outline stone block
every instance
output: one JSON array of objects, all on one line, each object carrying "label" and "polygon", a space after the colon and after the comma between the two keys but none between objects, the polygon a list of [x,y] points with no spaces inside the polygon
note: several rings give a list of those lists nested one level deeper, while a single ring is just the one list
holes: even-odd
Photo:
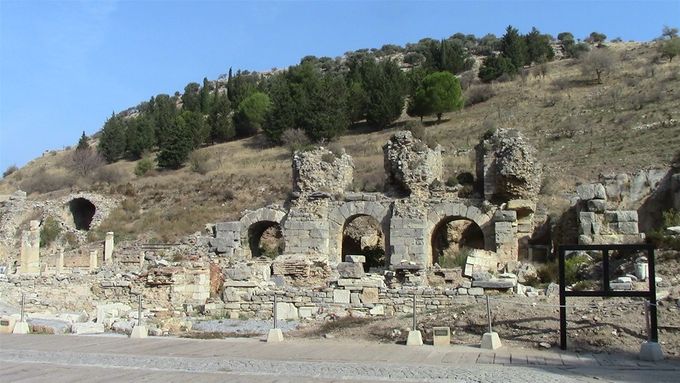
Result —
[{"label": "stone block", "polygon": [[514,210],[517,212],[517,216],[525,216],[532,213],[536,211],[536,206],[535,202],[527,199],[514,199],[508,201],[507,206],[507,210]]},{"label": "stone block", "polygon": [[354,263],[364,263],[367,261],[366,260],[365,256],[361,255],[346,255],[345,258],[345,262]]},{"label": "stone block", "polygon": [[236,281],[243,281],[249,279],[253,276],[252,269],[249,267],[244,265],[238,266],[240,267],[226,269],[225,272],[227,278]]},{"label": "stone block", "polygon": [[423,344],[422,335],[420,331],[416,330],[410,330],[408,334],[406,346],[423,346]]},{"label": "stone block", "polygon": [[131,335],[130,333],[130,338],[136,339],[140,339],[147,338],[148,336],[148,329],[143,325],[136,325],[132,330]]},{"label": "stone block", "polygon": [[513,222],[517,220],[517,212],[513,210],[497,210],[494,214],[493,219],[497,222]]},{"label": "stone block", "polygon": [[449,327],[433,327],[433,345],[436,347],[440,347],[444,346],[446,347],[450,346],[451,336],[451,332]]},{"label": "stone block", "polygon": [[340,262],[337,266],[337,270],[341,278],[361,278],[365,275],[362,263],[344,262]]},{"label": "stone block", "polygon": [[638,222],[618,222],[609,224],[609,229],[615,233],[630,235],[639,233],[638,228]]},{"label": "stone block", "polygon": [[266,342],[269,343],[278,343],[283,341],[284,340],[282,330],[278,328],[274,328],[269,330]]},{"label": "stone block", "polygon": [[363,288],[360,298],[362,303],[367,304],[374,304],[379,302],[379,292],[378,288],[377,288],[365,287],[367,288]]},{"label": "stone block", "polygon": [[492,333],[487,333],[483,334],[482,342],[481,343],[480,348],[485,349],[491,350],[495,350],[501,347],[502,345],[499,336],[496,332],[490,332]]},{"label": "stone block", "polygon": [[276,302],[276,308],[277,320],[298,320],[298,310],[293,303],[281,302]]},{"label": "stone block", "polygon": [[345,304],[349,304],[350,302],[350,291],[348,290],[334,289],[333,292],[333,301],[334,303]]},{"label": "stone block", "polygon": [[25,321],[18,321],[20,322],[16,322],[13,328],[12,334],[18,335],[18,334],[22,335],[31,333],[30,332],[29,324]]},{"label": "stone block", "polygon": [[385,315],[385,307],[382,305],[375,305],[373,308],[369,309],[369,314],[372,315],[377,316],[381,316]]},{"label": "stone block", "polygon": [[479,296],[484,295],[484,289],[481,287],[473,287],[468,289],[468,295],[475,296]]},{"label": "stone block", "polygon": [[659,343],[655,342],[647,341],[642,343],[639,355],[639,358],[644,361],[648,361],[655,362],[660,361],[664,359],[663,353]]},{"label": "stone block", "polygon": [[580,199],[584,201],[590,200],[595,198],[595,185],[593,184],[582,184],[577,186],[576,191]]},{"label": "stone block", "polygon": [[350,303],[354,305],[355,304],[359,304],[361,303],[359,295],[359,293],[353,293],[353,291],[350,295]]},{"label": "stone block", "polygon": [[0,317],[0,334],[12,334],[16,323],[17,322],[16,318],[8,316],[4,316]]},{"label": "stone block", "polygon": [[[478,287],[492,289],[509,289],[514,287],[518,282],[514,279],[491,279],[493,280],[481,281],[473,281],[472,284],[473,288]],[[470,295],[475,295],[474,293]]]},{"label": "stone block", "polygon": [[587,208],[589,212],[599,213],[603,213],[606,209],[607,204],[605,200],[601,199],[592,199],[594,200],[589,200],[587,203]]},{"label": "stone block", "polygon": [[461,287],[457,289],[457,291],[458,295],[468,295],[468,288]]},{"label": "stone block", "polygon": [[599,183],[595,184],[594,185],[594,199],[605,200],[607,199],[607,195],[606,190],[603,184]]},{"label": "stone block", "polygon": [[609,223],[618,222],[638,222],[638,216],[637,211],[633,210],[615,210],[611,211],[605,211],[605,218]]},{"label": "stone block", "polygon": [[318,309],[315,307],[300,307],[298,310],[299,317],[305,319],[312,318],[315,313],[316,315],[316,313]]}]

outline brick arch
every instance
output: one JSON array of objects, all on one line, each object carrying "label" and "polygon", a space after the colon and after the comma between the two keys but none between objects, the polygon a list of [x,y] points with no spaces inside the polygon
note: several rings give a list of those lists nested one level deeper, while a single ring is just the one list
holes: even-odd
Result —
[{"label": "brick arch", "polygon": [[[252,234],[259,232],[259,236],[263,230],[273,225],[279,225],[279,226],[283,232],[283,222],[286,216],[286,212],[276,209],[264,207],[247,213],[238,221],[241,223],[241,245],[245,256],[249,258],[252,257],[251,243],[253,238],[250,238]],[[285,232],[283,234],[285,243]]]},{"label": "brick arch", "polygon": [[469,202],[461,202],[459,203],[443,203],[432,206],[428,211],[427,230],[428,239],[426,243],[427,248],[428,262],[431,263],[432,255],[431,240],[435,230],[442,222],[449,220],[464,219],[474,222],[481,230],[484,236],[484,250],[496,251],[495,244],[494,227],[491,212],[484,213],[480,206]]},{"label": "brick arch", "polygon": [[385,255],[389,265],[389,231],[391,215],[392,214],[390,206],[375,202],[363,201],[354,201],[344,203],[330,211],[329,216],[329,260],[331,264],[336,264],[342,261],[342,245],[343,231],[346,223],[359,216],[368,216],[374,218],[379,224],[383,234],[385,243]]}]

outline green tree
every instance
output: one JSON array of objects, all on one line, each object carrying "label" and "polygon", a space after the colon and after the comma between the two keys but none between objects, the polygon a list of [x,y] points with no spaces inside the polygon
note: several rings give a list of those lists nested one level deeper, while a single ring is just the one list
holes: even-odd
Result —
[{"label": "green tree", "polygon": [[367,93],[363,87],[361,81],[359,80],[350,80],[348,87],[348,95],[347,104],[349,119],[350,123],[355,123],[366,118],[366,107],[368,100]]},{"label": "green tree", "polygon": [[120,159],[123,155],[125,151],[126,141],[126,136],[125,127],[121,117],[115,115],[113,112],[112,116],[106,121],[102,130],[98,146],[98,151],[104,158],[107,162],[111,163]]},{"label": "green tree", "polygon": [[488,34],[479,39],[477,47],[475,49],[476,53],[481,55],[488,56],[492,54],[500,49],[500,40],[493,34]]},{"label": "green tree", "polygon": [[317,142],[323,140],[331,140],[344,132],[347,128],[349,124],[349,120],[347,108],[347,89],[346,84],[342,76],[334,74],[324,74],[320,79],[318,86],[311,95],[309,105],[311,109],[309,114],[304,115],[302,126],[310,139]]},{"label": "green tree", "polygon": [[551,45],[551,36],[547,35],[541,34],[539,30],[533,27],[530,33],[525,36],[525,38],[527,49],[527,64],[538,63],[538,64],[553,60],[554,56],[554,52]]},{"label": "green tree", "polygon": [[666,57],[669,58],[669,61],[672,62],[672,60],[675,56],[680,55],[680,37],[672,37],[671,39],[665,40],[661,42],[660,50],[662,57]]},{"label": "green tree", "polygon": [[136,118],[132,118],[127,121],[126,138],[126,149],[127,157],[134,160],[141,158],[145,152],[151,151],[154,146],[156,141],[153,120],[146,114],[142,114]]},{"label": "green tree", "polygon": [[512,73],[515,73],[527,63],[528,55],[526,43],[525,39],[520,35],[517,29],[511,26],[507,26],[505,35],[501,38],[500,47],[503,56],[509,59],[513,65],[514,69]]},{"label": "green tree", "polygon": [[[212,104],[213,98],[210,97],[210,95],[212,88],[211,84],[205,76],[203,80],[203,85],[200,90],[199,93],[200,112],[206,114],[210,112]],[[198,109],[193,111],[199,111]]]},{"label": "green tree", "polygon": [[157,140],[157,144],[159,147],[163,146],[168,131],[175,123],[177,113],[176,102],[174,98],[164,94],[158,94],[152,101],[151,109],[152,111],[153,121],[155,125],[155,136]]},{"label": "green tree", "polygon": [[407,114],[412,117],[418,117],[422,120],[425,115],[429,114],[428,106],[422,101],[425,101],[423,97],[418,98],[417,95],[418,90],[421,89],[423,80],[427,74],[426,70],[419,68],[415,68],[407,74],[408,89],[409,87],[407,106]]},{"label": "green tree", "polygon": [[261,131],[263,123],[264,123],[271,104],[269,97],[265,93],[259,92],[254,92],[248,96],[239,104],[234,116],[234,123],[236,134],[237,136],[244,137],[251,136]]},{"label": "green tree", "polygon": [[416,93],[416,104],[421,105],[427,114],[435,114],[439,123],[443,113],[462,109],[463,105],[463,101],[462,92],[459,81],[454,75],[449,72],[435,72],[425,77],[420,88]]},{"label": "green tree", "polygon": [[234,76],[229,81],[227,85],[228,95],[231,104],[236,106],[240,104],[240,102],[253,92],[257,90],[258,76],[247,71],[238,70]]},{"label": "green tree", "polygon": [[678,37],[678,28],[666,26],[664,26],[662,30],[662,38],[666,38],[670,39]]},{"label": "green tree", "polygon": [[288,78],[286,73],[281,73],[273,76],[270,85],[270,93],[271,107],[266,119],[267,121],[263,127],[263,131],[270,140],[275,143],[281,143],[281,138],[284,131],[288,129],[292,129],[296,128],[297,114],[297,105],[294,100]]},{"label": "green tree", "polygon": [[172,169],[177,169],[181,167],[187,159],[192,147],[192,141],[191,134],[184,121],[181,117],[176,117],[174,123],[167,128],[167,136],[158,154],[157,160],[159,168]]},{"label": "green tree", "polygon": [[368,124],[382,130],[388,126],[400,116],[404,105],[405,85],[405,79],[403,74],[397,65],[390,60],[388,60],[377,63],[372,59],[368,59],[363,61],[357,69],[367,95],[366,112],[366,117]]},{"label": "green tree", "polygon": [[490,82],[498,78],[505,73],[512,74],[516,72],[516,69],[511,60],[501,55],[493,55],[485,58],[479,70],[478,76],[482,82]]},{"label": "green tree", "polygon": [[585,41],[591,44],[599,44],[603,43],[606,39],[607,37],[605,34],[597,32],[591,32],[589,36],[585,39]]},{"label": "green tree", "polygon": [[89,141],[89,140],[84,131],[83,131],[76,148],[76,150],[83,150],[88,149],[90,148]]},{"label": "green tree", "polygon": [[192,139],[192,144],[191,148],[194,149],[199,147],[208,141],[210,137],[210,127],[202,114],[198,112],[184,111],[179,116],[184,123],[185,128],[189,131]]},{"label": "green tree", "polygon": [[191,82],[185,86],[183,95],[181,96],[182,102],[182,108],[186,111],[197,112],[201,110],[201,97],[198,95],[201,91],[200,85],[195,82]]},{"label": "green tree", "polygon": [[208,123],[210,127],[210,137],[213,142],[223,142],[234,138],[235,133],[232,121],[230,102],[226,94],[217,92],[214,98],[214,103],[208,118]]}]

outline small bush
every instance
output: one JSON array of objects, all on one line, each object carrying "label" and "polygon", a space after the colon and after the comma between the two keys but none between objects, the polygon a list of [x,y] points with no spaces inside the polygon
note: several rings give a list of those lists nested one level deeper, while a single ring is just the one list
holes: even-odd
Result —
[{"label": "small bush", "polygon": [[48,216],[43,222],[40,229],[40,246],[45,247],[49,246],[58,237],[61,232],[61,227],[59,223],[52,217]]},{"label": "small bush", "polygon": [[541,282],[546,283],[559,283],[559,267],[557,261],[553,261],[545,264],[541,266],[537,269],[537,275]]},{"label": "small bush", "polygon": [[405,127],[410,131],[413,137],[420,140],[424,140],[426,136],[426,130],[425,126],[421,123],[416,121],[409,121],[406,125]]},{"label": "small bush", "polygon": [[484,84],[480,85],[474,86],[468,89],[465,94],[465,106],[468,107],[488,100],[496,94],[492,86],[488,84]]},{"label": "small bush", "polygon": [[18,170],[18,168],[15,164],[11,165],[3,172],[3,178],[5,178],[14,173]]},{"label": "small bush", "polygon": [[153,170],[154,165],[153,161],[148,157],[145,157],[138,161],[135,167],[134,174],[140,177],[146,175],[152,168]]},{"label": "small bush", "polygon": [[310,145],[310,141],[303,129],[288,129],[283,132],[281,136],[281,140],[283,143],[290,151],[292,153],[296,151],[303,150]]},{"label": "small bush", "polygon": [[79,242],[77,237],[74,233],[70,232],[68,232],[64,234],[64,239],[70,248],[75,248],[78,246]]},{"label": "small bush", "polygon": [[110,184],[117,184],[123,181],[126,177],[125,172],[121,169],[113,167],[100,167],[95,173],[93,179],[96,182],[104,182]]},{"label": "small bush", "polygon": [[29,177],[27,177],[21,182],[21,186],[20,188],[28,193],[44,193],[69,188],[75,185],[75,178],[65,174],[59,174],[47,173],[43,168]]},{"label": "small bush", "polygon": [[208,173],[211,169],[209,163],[209,158],[210,158],[208,153],[204,151],[193,151],[189,156],[189,163],[191,171],[204,175]]},{"label": "small bush", "polygon": [[460,77],[460,83],[462,90],[466,90],[472,86],[477,78],[476,72],[472,71],[468,71],[463,73]]}]

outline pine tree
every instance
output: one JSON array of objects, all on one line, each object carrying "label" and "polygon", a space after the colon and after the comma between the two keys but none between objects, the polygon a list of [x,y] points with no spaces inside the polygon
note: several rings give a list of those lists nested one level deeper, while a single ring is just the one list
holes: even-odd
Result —
[{"label": "pine tree", "polygon": [[222,93],[216,93],[214,100],[215,100],[208,117],[208,123],[210,127],[210,137],[213,142],[223,142],[234,138],[235,133],[232,121],[230,102],[227,96]]},{"label": "pine tree", "polygon": [[261,130],[271,104],[269,97],[265,94],[261,92],[254,92],[243,100],[239,105],[234,115],[234,123],[236,135],[240,137],[246,137],[251,136],[257,133]]},{"label": "pine tree", "polygon": [[527,63],[527,56],[528,58],[526,43],[523,37],[519,33],[517,29],[510,26],[508,26],[504,35],[501,40],[501,51],[504,57],[508,58],[512,63],[514,67],[514,74]]},{"label": "pine tree", "polygon": [[187,159],[192,147],[192,141],[191,134],[181,117],[177,117],[167,130],[167,135],[157,157],[158,167],[168,169],[177,169],[181,167]]},{"label": "pine tree", "polygon": [[112,116],[106,121],[102,130],[100,140],[98,146],[98,152],[104,157],[107,162],[111,163],[120,159],[124,153],[126,144],[125,139],[126,134],[124,125],[121,118],[112,113]]},{"label": "pine tree", "polygon": [[274,76],[271,81],[270,94],[271,108],[267,116],[267,121],[263,128],[263,132],[272,142],[281,143],[281,136],[285,130],[299,128],[296,124],[297,119],[296,112],[297,106],[293,98],[290,85],[286,73],[281,73]]},{"label": "pine tree", "polygon": [[436,114],[439,123],[443,113],[461,109],[463,106],[462,92],[459,81],[454,75],[449,72],[435,72],[425,77],[419,90],[416,92],[415,103],[421,107],[426,114]]},{"label": "pine tree", "polygon": [[80,139],[76,148],[76,150],[83,150],[88,149],[90,148],[89,144],[89,140],[84,131],[83,131]]},{"label": "pine tree", "polygon": [[126,122],[126,149],[127,157],[133,160],[141,158],[144,154],[144,153],[152,150],[156,142],[153,122],[149,116],[145,114],[143,114],[135,118],[131,119]]}]

